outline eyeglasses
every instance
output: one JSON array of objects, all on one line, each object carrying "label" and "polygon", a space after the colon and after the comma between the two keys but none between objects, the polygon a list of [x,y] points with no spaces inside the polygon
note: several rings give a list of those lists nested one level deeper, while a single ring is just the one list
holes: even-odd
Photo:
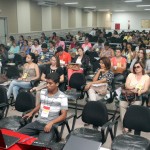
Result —
[{"label": "eyeglasses", "polygon": [[140,68],[140,66],[135,66],[132,68],[137,69],[135,68]]}]

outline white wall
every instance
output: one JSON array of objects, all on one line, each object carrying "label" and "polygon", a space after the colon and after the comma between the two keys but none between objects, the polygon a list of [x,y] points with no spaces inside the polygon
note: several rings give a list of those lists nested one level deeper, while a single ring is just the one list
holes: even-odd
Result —
[{"label": "white wall", "polygon": [[130,20],[130,30],[144,30],[144,28],[141,28],[141,20],[144,19],[149,19],[150,21],[150,14],[147,10],[147,12],[127,12],[113,13],[112,16],[112,22],[111,29],[115,29],[115,23],[120,23],[120,29],[123,30],[127,30],[128,28],[128,20]]},{"label": "white wall", "polygon": [[61,10],[61,29],[67,29],[68,27],[68,7],[63,7],[62,5]]},{"label": "white wall", "polygon": [[17,0],[17,12],[18,28],[18,33],[27,33],[31,31],[30,28],[30,1],[28,0]]},{"label": "white wall", "polygon": [[87,15],[87,27],[92,27],[93,17],[92,12],[89,12]]},{"label": "white wall", "polygon": [[52,22],[51,11],[51,7],[42,7],[42,30],[44,31],[48,31],[52,29]]},{"label": "white wall", "polygon": [[82,27],[82,10],[80,9],[76,9],[76,16],[75,14],[76,18],[76,28],[78,28]]}]

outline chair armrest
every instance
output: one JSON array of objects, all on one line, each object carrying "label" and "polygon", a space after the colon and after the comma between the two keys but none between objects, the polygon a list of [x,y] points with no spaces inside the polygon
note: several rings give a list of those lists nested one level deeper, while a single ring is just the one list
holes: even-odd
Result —
[{"label": "chair armrest", "polygon": [[111,138],[112,140],[116,137],[116,133],[118,124],[118,120],[114,120],[113,122],[110,122],[108,129],[110,133]]},{"label": "chair armrest", "polygon": [[102,139],[102,143],[105,143],[106,140],[109,132],[108,128],[111,123],[112,122],[108,122],[104,124],[101,128]]},{"label": "chair armrest", "polygon": [[40,80],[38,79],[34,80],[32,80],[30,81],[31,87],[35,87],[39,84]]},{"label": "chair armrest", "polygon": [[0,106],[0,108],[6,107],[7,106],[8,108],[9,104],[5,103],[1,103]]}]

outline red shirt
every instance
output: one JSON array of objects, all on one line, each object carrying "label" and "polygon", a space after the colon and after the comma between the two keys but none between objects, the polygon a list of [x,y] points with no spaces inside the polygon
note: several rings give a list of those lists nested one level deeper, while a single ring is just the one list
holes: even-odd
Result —
[{"label": "red shirt", "polygon": [[64,51],[63,51],[62,55],[59,55],[59,59],[66,62],[64,63],[67,64],[71,62],[71,58],[70,54]]}]

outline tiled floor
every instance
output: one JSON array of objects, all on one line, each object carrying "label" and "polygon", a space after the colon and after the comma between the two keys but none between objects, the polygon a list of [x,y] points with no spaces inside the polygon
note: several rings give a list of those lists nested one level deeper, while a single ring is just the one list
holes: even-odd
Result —
[{"label": "tiled floor", "polygon": [[[110,136],[111,135],[109,135],[106,142],[103,146],[103,147],[108,148],[110,148],[112,142]],[[75,128],[83,127],[84,125],[84,124],[81,119],[80,117],[79,119],[77,119],[76,123]],[[16,115],[20,115],[20,113],[14,110],[13,111],[11,106],[9,109],[8,116]],[[119,118],[119,122],[117,131],[117,135],[121,134],[122,132],[122,126]],[[150,133],[142,133],[141,136],[146,137],[146,138],[150,139]],[[68,133],[66,127],[63,134],[63,140],[65,140],[65,136],[66,137]],[[74,110],[69,109],[68,114],[69,115],[75,112],[74,111]],[[108,106],[110,108],[108,109],[113,109],[115,107],[114,104],[112,104]],[[79,102],[79,103],[83,105],[86,103],[84,99]],[[72,124],[72,120],[70,120],[69,123],[70,127]],[[81,111],[78,111],[78,114],[81,114]],[[88,127],[91,128],[91,126]]]}]

